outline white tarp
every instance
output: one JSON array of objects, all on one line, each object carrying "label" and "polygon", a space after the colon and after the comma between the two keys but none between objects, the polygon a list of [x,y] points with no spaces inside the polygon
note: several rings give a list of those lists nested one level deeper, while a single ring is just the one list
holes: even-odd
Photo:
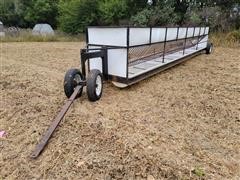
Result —
[{"label": "white tarp", "polygon": [[36,24],[33,29],[32,32],[33,35],[53,35],[55,34],[53,28],[48,24]]},{"label": "white tarp", "polygon": [[0,32],[4,31],[3,30],[3,24],[0,20]]},{"label": "white tarp", "polygon": [[4,27],[2,22],[0,20],[0,37],[1,37],[5,36]]}]

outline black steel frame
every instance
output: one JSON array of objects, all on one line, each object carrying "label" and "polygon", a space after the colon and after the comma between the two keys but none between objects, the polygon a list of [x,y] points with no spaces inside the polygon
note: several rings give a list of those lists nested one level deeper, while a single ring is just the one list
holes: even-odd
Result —
[{"label": "black steel frame", "polygon": [[[194,28],[193,35],[190,37],[188,37],[188,30],[190,27],[185,27],[186,28],[186,33],[184,38],[179,38],[179,28],[183,28],[181,27],[177,27],[177,32],[177,34],[176,39],[167,41],[168,29],[171,28],[176,28],[176,27],[164,27],[166,28],[164,41],[154,42],[152,42],[152,29],[155,28],[160,28],[158,27],[150,27],[149,43],[131,46],[129,44],[129,40],[130,28],[148,28],[146,27],[137,27],[123,26],[119,28],[127,28],[126,35],[127,39],[126,41],[128,45],[124,46],[117,46],[109,45],[93,44],[89,43],[88,28],[86,30],[86,38],[87,48],[85,49],[81,49],[81,67],[84,80],[85,82],[86,78],[86,62],[88,62],[88,72],[89,70],[89,60],[93,58],[101,58],[102,60],[102,69],[103,75],[105,80],[109,80],[130,85],[147,77],[161,71],[171,67],[187,59],[200,53],[201,52],[197,51],[171,63],[162,66],[158,68],[148,72],[142,74],[136,77],[129,79],[128,69],[129,67],[129,49],[131,48],[144,46],[148,46],[160,43],[164,43],[164,48],[162,56],[163,56],[163,61],[162,59],[163,63],[165,59],[165,55],[173,51],[170,51],[166,52],[166,43],[176,41],[180,40],[184,40],[183,55],[185,54],[186,46],[186,41],[189,39],[197,38],[196,50],[198,50],[198,47],[200,43],[204,43],[206,42],[201,42],[199,41],[210,33],[206,34],[206,28],[208,27],[199,27],[199,32],[198,36],[195,36],[195,31],[196,27],[191,27],[192,28]],[[108,56],[107,54],[109,49],[127,49],[127,60],[126,69],[127,75],[126,73],[126,78],[117,76],[115,76],[108,74]],[[110,26],[98,26],[95,28],[118,28],[120,27]],[[89,46],[95,46],[100,48],[89,48]],[[204,28],[204,32],[202,36],[201,34],[202,28]],[[90,26],[93,27],[95,26]]]},{"label": "black steel frame", "polygon": [[85,49],[81,49],[81,67],[82,71],[81,71],[83,76],[83,80],[86,80],[86,60],[89,64],[89,60],[93,58],[101,58],[102,60],[102,68],[103,76],[105,80],[108,80],[108,63],[107,48],[105,47],[101,47],[103,48],[94,48],[88,49],[90,48]]}]

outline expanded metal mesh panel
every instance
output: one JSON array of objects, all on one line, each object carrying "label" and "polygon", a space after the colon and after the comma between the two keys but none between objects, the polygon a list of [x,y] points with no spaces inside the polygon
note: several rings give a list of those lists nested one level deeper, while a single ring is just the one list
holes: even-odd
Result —
[{"label": "expanded metal mesh panel", "polygon": [[133,65],[134,65],[150,60],[157,57],[163,56],[163,54],[166,54],[172,52],[183,50],[188,47],[191,47],[196,45],[196,44],[201,40],[196,37],[197,38],[186,39],[174,41],[166,42],[165,47],[165,52],[164,49],[164,42],[160,43],[142,46],[129,48],[128,55],[128,62],[130,66]]}]

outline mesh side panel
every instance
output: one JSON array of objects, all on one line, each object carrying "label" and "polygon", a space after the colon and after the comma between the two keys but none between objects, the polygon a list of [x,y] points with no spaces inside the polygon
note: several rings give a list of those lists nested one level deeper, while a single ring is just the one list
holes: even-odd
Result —
[{"label": "mesh side panel", "polygon": [[[128,56],[129,60],[129,66],[134,65],[162,56],[164,51],[164,42],[160,43],[149,45],[142,46],[129,48]],[[183,50],[185,45],[186,48],[188,48],[196,45],[198,41],[198,40],[197,36],[196,38],[188,39],[186,40],[186,44],[184,39],[182,40],[173,41],[169,42],[166,42],[165,50],[165,54],[177,51]]]}]

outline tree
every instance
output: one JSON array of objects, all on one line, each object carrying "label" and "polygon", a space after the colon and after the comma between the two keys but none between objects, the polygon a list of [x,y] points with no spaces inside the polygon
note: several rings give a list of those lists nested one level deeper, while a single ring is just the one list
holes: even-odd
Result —
[{"label": "tree", "polygon": [[149,6],[136,14],[136,15],[131,18],[131,20],[132,24],[136,25],[145,26],[159,26],[171,24],[177,24],[175,23],[179,21],[179,19],[177,15],[174,11],[175,10],[174,5],[174,1],[170,0],[166,1],[156,1],[155,4],[154,3],[152,7]]},{"label": "tree", "polygon": [[75,34],[83,32],[85,30],[86,26],[90,25],[97,24],[98,16],[98,1],[96,0],[73,0],[67,1],[61,0],[59,6],[59,19],[58,17],[59,25],[60,29],[68,33]]},{"label": "tree", "polygon": [[20,22],[19,19],[21,19],[21,16],[19,12],[18,5],[18,1],[14,0],[4,0],[0,1],[0,21],[3,21],[4,24],[8,26],[10,26],[14,24],[16,26],[18,26]]},{"label": "tree", "polygon": [[58,14],[58,5],[57,7],[58,0],[34,0],[36,1],[31,1],[26,8],[26,11],[24,15],[24,19],[32,26],[36,24],[37,23],[47,23],[53,26],[54,27],[56,27],[57,23],[56,18]]},{"label": "tree", "polygon": [[118,21],[126,17],[127,17],[129,10],[128,12],[127,0],[104,0],[99,2],[99,11],[100,19],[103,25],[104,24],[108,25],[110,24],[114,24],[116,25],[120,22]]},{"label": "tree", "polygon": [[137,25],[146,26],[167,25],[171,24],[186,25],[200,25],[204,24],[209,25],[214,29],[223,29],[227,30],[235,26],[236,28],[240,26],[239,16],[233,16],[233,8],[240,7],[240,0],[152,0],[151,7],[147,2],[149,0],[0,0],[0,19],[6,26],[19,26],[25,28],[31,27],[37,23],[49,23],[54,27],[59,28],[65,32],[75,34],[84,31],[85,27],[89,25],[109,25],[130,24]]}]

